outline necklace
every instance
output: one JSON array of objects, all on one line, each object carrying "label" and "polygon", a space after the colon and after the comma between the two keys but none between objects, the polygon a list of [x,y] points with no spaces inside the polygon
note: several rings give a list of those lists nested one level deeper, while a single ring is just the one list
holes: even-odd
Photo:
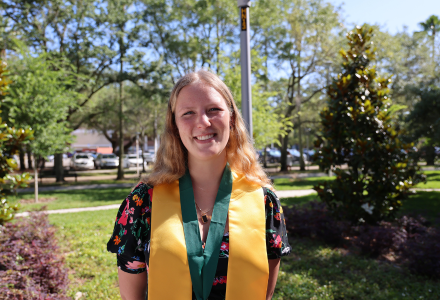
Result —
[{"label": "necklace", "polygon": [[200,212],[202,223],[205,224],[210,218],[211,220],[211,216],[208,216],[207,213],[208,213],[214,208],[212,207],[211,209],[204,211],[203,212],[197,204],[197,202],[195,202],[195,204],[197,208]]}]

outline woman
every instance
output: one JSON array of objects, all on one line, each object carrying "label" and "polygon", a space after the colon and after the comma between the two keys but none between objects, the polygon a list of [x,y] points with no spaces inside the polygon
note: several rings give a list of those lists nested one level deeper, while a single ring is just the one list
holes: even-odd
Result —
[{"label": "woman", "polygon": [[144,299],[147,292],[149,300],[164,299],[215,299],[272,299],[279,269],[280,257],[290,253],[281,206],[277,197],[270,189],[270,181],[258,163],[255,151],[249,141],[244,124],[229,89],[217,76],[207,71],[202,70],[186,75],[177,82],[172,91],[168,105],[165,130],[151,175],[137,185],[121,206],[115,222],[114,232],[108,243],[108,250],[117,254],[118,271],[120,291],[123,299]]}]

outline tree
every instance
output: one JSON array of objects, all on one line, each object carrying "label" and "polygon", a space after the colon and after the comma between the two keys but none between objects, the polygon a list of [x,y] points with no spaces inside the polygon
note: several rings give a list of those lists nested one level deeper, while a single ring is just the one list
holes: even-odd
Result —
[{"label": "tree", "polygon": [[424,22],[419,23],[423,30],[422,32],[431,36],[432,40],[432,60],[434,63],[435,59],[435,48],[436,44],[435,42],[436,34],[440,29],[440,20],[436,15],[432,15]]},{"label": "tree", "polygon": [[[68,111],[77,104],[81,95],[73,90],[69,90],[67,86],[74,86],[76,77],[72,69],[66,60],[55,58],[47,52],[35,57],[24,49],[18,57],[10,57],[13,83],[10,88],[10,92],[5,101],[7,108],[5,112],[9,123],[22,127],[32,127],[34,131],[34,139],[30,146],[36,162],[38,157],[45,157],[54,153],[64,152],[72,141],[71,130],[67,121]],[[38,201],[38,181],[37,164],[34,162],[35,184],[35,200]]]},{"label": "tree", "polygon": [[[321,81],[322,79],[318,74],[332,55],[332,51],[337,41],[334,31],[339,25],[339,15],[333,6],[320,0],[297,0],[293,1],[282,1],[280,9],[280,24],[283,30],[275,29],[279,33],[272,47],[273,51],[271,55],[277,57],[277,67],[285,71],[288,77],[284,107],[284,116],[294,121],[295,112],[301,133],[300,118],[301,105],[304,105],[322,92],[324,85]],[[281,171],[287,171],[287,156],[288,134],[282,138]],[[300,138],[300,162],[301,170],[305,169],[303,158],[303,149]],[[287,133],[291,132],[291,128],[284,128]]]},{"label": "tree", "polygon": [[420,100],[415,104],[414,108],[406,119],[408,129],[412,134],[413,141],[422,138],[426,138],[426,144],[423,150],[425,152],[425,157],[428,165],[434,165],[436,155],[434,147],[435,144],[440,145],[440,88],[431,85],[429,88],[422,88],[414,91]]},{"label": "tree", "polygon": [[[395,128],[394,115],[396,109],[389,98],[389,79],[378,77],[374,67],[369,67],[370,62],[375,59],[375,50],[371,42],[373,28],[367,26],[357,27],[347,34],[349,50],[340,52],[345,61],[342,65],[342,72],[333,80],[328,92],[328,107],[321,112],[322,131],[315,145],[319,150],[316,155],[320,168],[325,171],[333,170],[337,177],[334,181],[319,184],[314,187],[322,201],[326,203],[330,210],[336,214],[341,214],[354,223],[374,223],[394,216],[405,198],[410,194],[410,188],[425,180],[415,161],[407,154],[412,144],[405,144],[401,140],[402,131]],[[348,164],[348,170],[343,170],[339,166]]]},{"label": "tree", "polygon": [[[18,174],[10,174],[17,169],[17,163],[13,156],[17,154],[22,144],[27,144],[33,137],[33,132],[29,127],[22,129],[11,127],[0,118],[0,225],[3,225],[4,223],[13,219],[15,211],[19,208],[17,204],[10,206],[6,197],[14,193],[17,187],[26,187],[30,179],[31,179],[28,173]],[[2,104],[7,94],[8,86],[11,82],[6,76],[6,64],[0,60],[0,102]]]}]

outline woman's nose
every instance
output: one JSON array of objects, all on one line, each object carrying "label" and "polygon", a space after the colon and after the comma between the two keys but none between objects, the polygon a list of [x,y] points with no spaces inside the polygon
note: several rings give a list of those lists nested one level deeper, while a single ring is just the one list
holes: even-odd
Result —
[{"label": "woman's nose", "polygon": [[206,113],[199,114],[199,117],[197,119],[197,126],[200,127],[207,127],[211,125],[210,119],[209,118]]}]

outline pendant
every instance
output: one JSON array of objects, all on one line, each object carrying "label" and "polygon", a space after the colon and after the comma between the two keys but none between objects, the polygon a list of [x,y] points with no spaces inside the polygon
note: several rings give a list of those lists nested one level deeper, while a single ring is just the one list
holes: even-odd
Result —
[{"label": "pendant", "polygon": [[206,214],[202,214],[201,217],[203,223],[204,225],[207,221],[208,223],[208,216]]}]

